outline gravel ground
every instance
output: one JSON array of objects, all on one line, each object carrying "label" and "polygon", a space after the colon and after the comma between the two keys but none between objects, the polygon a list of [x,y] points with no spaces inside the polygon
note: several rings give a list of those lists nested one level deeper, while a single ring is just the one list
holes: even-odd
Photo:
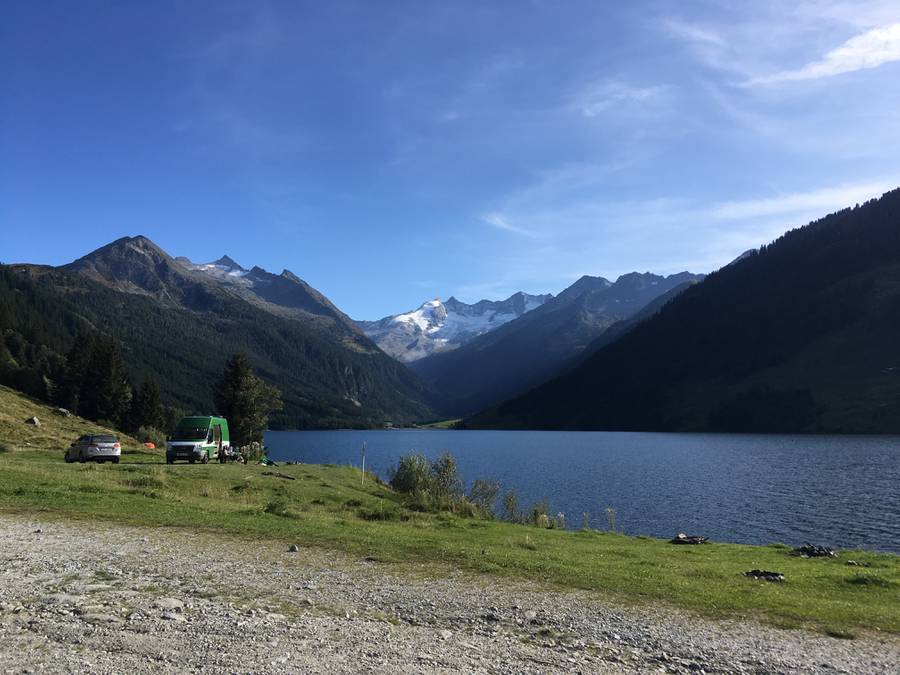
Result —
[{"label": "gravel ground", "polygon": [[534,585],[421,566],[375,563],[320,549],[304,548],[290,553],[284,545],[181,531],[66,522],[0,515],[0,672],[146,673],[151,672],[391,672],[590,673],[621,672],[864,673],[899,672],[900,638],[868,636],[848,641],[796,630],[779,630],[746,622],[706,620],[672,608],[637,608],[618,605],[596,593],[538,590]]}]

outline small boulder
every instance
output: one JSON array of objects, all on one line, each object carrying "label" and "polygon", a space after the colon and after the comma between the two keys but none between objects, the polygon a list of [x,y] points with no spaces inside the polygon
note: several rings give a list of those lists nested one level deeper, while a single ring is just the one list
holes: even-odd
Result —
[{"label": "small boulder", "polygon": [[819,546],[806,543],[802,546],[798,547],[791,551],[791,555],[801,557],[811,558],[814,557],[837,557],[837,553],[833,549],[823,546]]},{"label": "small boulder", "polygon": [[71,412],[67,409],[61,407],[57,408],[56,408],[54,412],[59,415],[65,417],[69,417],[71,416]]},{"label": "small boulder", "polygon": [[693,545],[705,544],[710,543],[708,537],[693,535],[687,535],[684,533],[679,533],[669,542],[674,544]]},{"label": "small boulder", "polygon": [[26,419],[24,423],[32,425],[36,427],[40,427],[41,425],[40,421],[39,420],[36,416],[32,416],[32,417]]},{"label": "small boulder", "polygon": [[180,612],[184,609],[184,604],[180,599],[168,597],[169,598],[160,598],[154,601],[153,606],[157,608],[165,610],[169,612]]},{"label": "small boulder", "polygon": [[785,579],[782,573],[764,570],[755,569],[744,573],[744,576],[758,580],[762,580],[771,582],[782,583]]},{"label": "small boulder", "polygon": [[288,548],[288,552],[293,553],[299,552],[299,546],[296,544],[291,544]]}]

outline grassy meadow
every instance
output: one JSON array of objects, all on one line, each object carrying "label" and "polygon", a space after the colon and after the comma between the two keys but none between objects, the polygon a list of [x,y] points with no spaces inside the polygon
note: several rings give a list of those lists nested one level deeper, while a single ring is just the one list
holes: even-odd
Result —
[{"label": "grassy meadow", "polygon": [[[136,440],[119,435],[125,448],[120,465],[64,464],[63,449],[77,436],[100,428],[76,417],[67,418],[8,389],[0,388],[0,512],[38,514],[42,517],[107,521],[138,525],[188,528],[330,548],[388,563],[411,562],[431,564],[437,574],[451,566],[474,572],[535,581],[548,587],[589,589],[629,604],[664,603],[712,616],[754,618],[785,628],[807,626],[838,637],[852,637],[861,631],[900,633],[900,556],[846,550],[837,558],[802,559],[789,556],[785,545],[757,546],[722,544],[678,547],[661,540],[591,531],[573,532],[410,510],[404,497],[355,468],[324,465],[279,466],[274,471],[293,477],[294,481],[270,474],[272,467],[236,465],[165,465],[163,452],[142,450]],[[786,583],[776,584],[746,579],[741,573],[756,568],[784,572]],[[22,421],[37,414],[43,425],[36,429]],[[870,566],[847,567],[848,558]]]}]

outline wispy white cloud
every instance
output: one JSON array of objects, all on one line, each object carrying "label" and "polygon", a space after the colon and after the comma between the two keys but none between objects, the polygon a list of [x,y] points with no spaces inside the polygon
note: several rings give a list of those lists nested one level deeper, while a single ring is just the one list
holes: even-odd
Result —
[{"label": "wispy white cloud", "polygon": [[761,85],[795,81],[812,80],[865,69],[875,68],[884,64],[900,60],[900,22],[873,29],[851,38],[838,47],[830,51],[821,59],[810,63],[798,69],[780,71],[773,74],[753,78],[746,84],[753,85]]},{"label": "wispy white cloud", "polygon": [[569,200],[567,191],[560,192],[561,199],[551,200],[545,189],[538,201],[530,202],[526,199],[527,189],[510,201],[503,213],[503,222],[512,222],[532,233],[541,245],[535,247],[531,241],[509,248],[497,256],[496,265],[500,274],[539,289],[559,290],[581,274],[601,275],[610,278],[633,270],[671,273],[687,269],[694,272],[707,272],[723,266],[748,249],[767,244],[786,231],[841,209],[876,197],[900,184],[900,175],[885,179],[836,184],[741,199],[704,202],[701,197],[663,196],[641,200],[617,200],[613,197]]},{"label": "wispy white cloud", "polygon": [[508,220],[503,214],[496,212],[491,212],[482,215],[481,220],[485,223],[495,228],[505,231],[528,237],[533,237],[537,236],[535,232],[512,224]]},{"label": "wispy white cloud", "polygon": [[664,27],[673,35],[690,42],[712,45],[719,47],[726,47],[727,41],[714,29],[693,24],[687,22],[676,18],[668,18],[663,21]]},{"label": "wispy white cloud", "polygon": [[831,211],[855,204],[879,195],[895,187],[896,183],[887,180],[853,184],[843,184],[806,191],[790,193],[767,198],[724,202],[716,205],[708,212],[712,218],[724,220],[738,220],[809,213],[823,215]]},{"label": "wispy white cloud", "polygon": [[618,80],[605,80],[591,83],[578,92],[572,106],[585,117],[589,118],[596,117],[609,111],[620,110],[627,107],[631,113],[636,105],[645,105],[651,102],[659,102],[668,90],[668,87],[660,85],[645,87],[633,86]]}]

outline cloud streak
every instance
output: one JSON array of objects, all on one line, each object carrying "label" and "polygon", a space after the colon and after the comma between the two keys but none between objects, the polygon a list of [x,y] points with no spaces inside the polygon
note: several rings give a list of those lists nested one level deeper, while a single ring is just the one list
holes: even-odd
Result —
[{"label": "cloud streak", "polygon": [[485,223],[497,229],[513,233],[522,236],[533,238],[537,236],[535,232],[517,226],[510,223],[505,216],[497,212],[492,212],[481,215],[481,220]]},{"label": "cloud streak", "polygon": [[763,85],[797,81],[813,80],[866,69],[876,68],[884,64],[900,60],[900,22],[867,31],[848,40],[838,47],[830,51],[821,59],[808,64],[798,69],[781,71],[770,75],[753,78],[746,84],[753,85]]},{"label": "cloud streak", "polygon": [[593,118],[612,110],[639,105],[645,105],[651,102],[658,101],[667,90],[666,86],[635,87],[616,80],[592,83],[579,94],[573,106],[586,118]]}]

